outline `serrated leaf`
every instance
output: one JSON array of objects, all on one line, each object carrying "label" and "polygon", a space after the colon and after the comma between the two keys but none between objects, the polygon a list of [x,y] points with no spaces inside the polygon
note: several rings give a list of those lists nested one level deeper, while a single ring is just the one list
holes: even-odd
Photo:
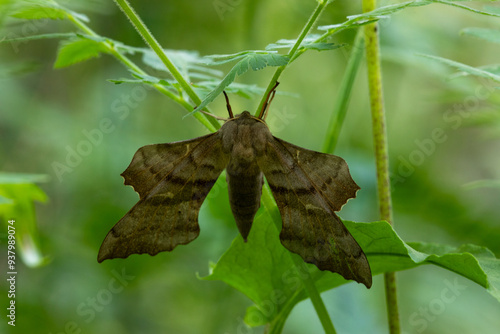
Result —
[{"label": "serrated leaf", "polygon": [[68,38],[77,37],[77,33],[51,33],[47,34],[43,34],[30,36],[23,37],[13,38],[4,39],[0,40],[0,43],[4,43],[17,42],[34,40],[45,39],[51,39]]},{"label": "serrated leaf", "polygon": [[[280,214],[275,212],[270,214],[262,210],[255,219],[247,244],[238,236],[216,264],[212,266],[210,274],[203,279],[221,280],[246,294],[255,304],[247,310],[245,321],[252,326],[269,324],[268,333],[279,333],[288,315],[297,303],[308,297],[301,280],[301,274],[309,272],[319,291],[325,291],[347,283],[340,275],[318,270],[315,266],[303,263],[303,267],[295,268],[291,257],[296,255],[289,252],[279,242],[279,232],[271,217]],[[386,272],[405,270],[424,264],[434,264],[463,276],[482,286],[500,302],[500,262],[487,248],[471,245],[454,248],[450,246],[421,243],[404,243],[387,222],[359,223],[344,221],[345,225],[363,249],[367,256],[374,275]]]},{"label": "serrated leaf", "polygon": [[47,182],[49,181],[49,177],[47,175],[43,174],[30,174],[12,173],[8,173],[0,172],[0,184],[15,184],[32,183]]},{"label": "serrated leaf", "polygon": [[346,29],[358,28],[359,26],[375,22],[381,19],[389,17],[391,15],[407,8],[424,6],[436,3],[457,7],[478,14],[497,17],[500,17],[500,14],[494,11],[490,12],[478,10],[467,6],[444,0],[417,0],[394,4],[383,6],[369,12],[356,15],[348,16],[345,22],[338,24],[322,26],[318,27],[318,30],[324,30],[328,31],[320,38],[323,39]]},{"label": "serrated leaf", "polygon": [[[456,3],[451,1],[441,0],[429,0],[429,2],[434,3],[438,3],[447,5],[459,8],[478,14],[483,15],[496,17],[500,17],[500,14],[495,12],[490,12],[478,10],[467,6]],[[462,1],[472,1],[470,0],[459,0]]]},{"label": "serrated leaf", "polygon": [[65,67],[93,58],[98,57],[102,53],[108,53],[107,49],[102,43],[92,40],[84,38],[79,38],[77,39],[73,39],[66,41],[61,42],[54,68],[61,68]]},{"label": "serrated leaf", "polygon": [[[246,84],[233,82],[225,88],[226,93],[231,94],[236,94],[245,98],[251,98],[255,95],[260,95],[264,93],[265,89],[254,84]],[[212,91],[214,89],[218,86],[219,82],[211,80],[212,81],[204,81],[198,82],[193,84],[193,88],[202,91],[204,96],[208,92]]]},{"label": "serrated leaf", "polygon": [[155,77],[146,75],[142,75],[134,74],[134,76],[139,79],[129,79],[125,78],[119,79],[108,79],[108,81],[113,83],[116,84],[128,83],[141,84],[146,84],[150,85],[155,84],[160,84],[168,87],[172,87],[176,86],[176,82],[172,80],[168,80],[162,79]]},{"label": "serrated leaf", "polygon": [[463,72],[467,73],[471,75],[487,78],[500,83],[500,76],[490,72],[477,68],[444,58],[431,55],[423,54],[417,54],[420,56],[434,60],[447,65],[456,69]]},{"label": "serrated leaf", "polygon": [[489,188],[500,189],[500,180],[496,180],[492,179],[494,180],[478,180],[464,184],[463,187],[468,190],[484,188]]},{"label": "serrated leaf", "polygon": [[207,64],[214,65],[219,65],[223,64],[244,58],[249,55],[254,54],[268,54],[273,52],[274,51],[258,50],[246,50],[244,51],[243,51],[231,54],[222,54],[208,55],[204,56],[204,58],[207,63]]},{"label": "serrated leaf", "polygon": [[27,19],[63,19],[67,17],[66,11],[60,8],[47,7],[39,6],[27,6],[13,14],[11,16],[18,18]]},{"label": "serrated leaf", "polygon": [[333,50],[339,48],[343,46],[343,44],[328,43],[322,42],[319,42],[315,43],[311,43],[303,46],[304,49],[309,49],[318,51]]},{"label": "serrated leaf", "polygon": [[468,35],[486,40],[487,41],[496,43],[500,43],[500,30],[491,29],[483,28],[466,28],[461,31],[461,34],[466,35]]},{"label": "serrated leaf", "polygon": [[[330,50],[336,49],[342,46],[334,43],[320,42],[316,41],[322,36],[318,34],[310,34],[304,38],[300,46],[303,50],[306,49],[310,49],[319,51]],[[276,42],[270,44],[266,46],[266,50],[273,50],[285,48],[289,49],[293,47],[297,41],[296,39],[281,39]]]},{"label": "serrated leaf", "polygon": [[[222,72],[208,67],[211,64],[203,57],[201,57],[197,51],[179,50],[175,50],[167,49],[169,50],[164,50],[170,60],[186,78],[190,78],[193,73],[202,73],[214,79],[218,79],[222,76]],[[166,67],[156,54],[152,50],[144,48],[134,50],[144,53],[142,59],[144,63],[157,70],[168,72]]]},{"label": "serrated leaf", "polygon": [[52,2],[40,1],[36,1],[33,3],[27,2],[19,4],[18,9],[10,16],[17,18],[34,20],[41,19],[50,19],[54,20],[67,18],[68,16],[72,16],[77,18],[83,21],[88,22],[89,20],[87,16],[83,14],[72,11]]},{"label": "serrated leaf", "polygon": [[288,63],[289,57],[275,53],[266,52],[266,53],[246,53],[237,64],[232,68],[215,89],[212,90],[205,98],[200,105],[195,108],[188,116],[204,108],[218,96],[227,87],[234,81],[237,75],[240,75],[251,69],[255,71],[262,69],[268,66],[283,66]]}]

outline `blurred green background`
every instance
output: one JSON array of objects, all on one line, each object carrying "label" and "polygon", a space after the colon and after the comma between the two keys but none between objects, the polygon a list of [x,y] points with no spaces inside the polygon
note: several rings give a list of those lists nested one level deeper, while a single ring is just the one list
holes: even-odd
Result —
[{"label": "blurred green background", "polygon": [[[120,177],[136,150],[143,145],[189,139],[208,133],[206,129],[176,104],[153,90],[134,90],[135,85],[114,85],[106,80],[130,76],[125,68],[108,55],[63,69],[53,70],[58,40],[42,40],[25,43],[0,43],[0,172],[47,174],[50,180],[38,184],[48,196],[48,202],[35,204],[41,252],[51,259],[47,265],[29,269],[18,260],[16,328],[7,325],[5,315],[0,322],[1,333],[263,333],[264,328],[246,329],[242,319],[251,301],[243,294],[220,282],[198,280],[207,274],[209,262],[216,262],[238,233],[229,209],[227,195],[223,183],[214,189],[200,211],[201,236],[189,245],[152,257],[145,255],[97,263],[97,250],[108,231],[139,199]],[[396,230],[405,241],[437,242],[457,246],[468,242],[485,246],[500,256],[500,189],[492,180],[500,181],[500,93],[493,83],[469,77],[448,78],[453,71],[442,65],[414,54],[423,53],[444,57],[476,67],[499,63],[500,45],[461,35],[460,30],[470,27],[500,28],[500,20],[441,5],[407,9],[381,22],[382,55]],[[130,1],[164,48],[200,51],[201,55],[230,53],[261,48],[281,38],[296,38],[317,3],[313,0],[265,1],[254,0],[180,1]],[[500,326],[500,305],[482,287],[437,267],[424,266],[398,274],[402,327],[405,333],[497,333]],[[296,93],[297,97],[278,95],[272,104],[268,122],[274,135],[309,149],[320,150],[355,32],[350,30],[335,37],[335,42],[347,44],[345,48],[326,52],[308,51],[283,73],[279,90]],[[378,219],[372,138],[365,69],[363,64],[358,75],[349,109],[336,153],[348,161],[353,177],[362,189],[339,214],[344,219],[369,222]],[[387,333],[383,280],[377,275],[371,290],[352,283],[322,294],[338,333]],[[94,31],[132,46],[144,46],[143,41],[112,1],[66,1],[61,3],[89,16]],[[74,31],[74,27],[66,21],[51,21],[39,27],[2,15],[2,36]],[[304,301],[296,307],[285,325],[284,333],[322,333],[320,323],[309,301]],[[322,25],[344,22],[346,16],[361,13],[360,1],[338,1],[329,6],[319,21]],[[56,173],[54,163],[66,164],[69,152],[85,146],[89,135],[99,133],[84,155],[66,173]],[[238,81],[265,87],[275,69],[244,74]],[[260,95],[250,100],[230,95],[233,111],[256,110]],[[2,221],[0,271],[6,274],[6,225]],[[225,102],[219,97],[210,107],[221,116],[226,116]],[[0,280],[0,304],[5,314],[7,282]],[[443,298],[443,292],[451,285],[458,286],[454,298]],[[104,119],[111,120],[107,131],[100,130]],[[139,64],[141,57],[131,57]]]}]

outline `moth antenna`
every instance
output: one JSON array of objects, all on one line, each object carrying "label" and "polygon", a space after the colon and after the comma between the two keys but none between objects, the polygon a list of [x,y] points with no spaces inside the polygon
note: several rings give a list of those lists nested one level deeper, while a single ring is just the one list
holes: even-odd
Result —
[{"label": "moth antenna", "polygon": [[229,119],[230,119],[234,118],[231,106],[229,100],[229,99],[225,91],[223,91],[224,97],[225,95],[226,104],[229,115]]},{"label": "moth antenna", "polygon": [[267,112],[269,108],[270,104],[274,98],[276,91],[276,89],[279,84],[279,82],[276,82],[272,89],[269,92],[266,97],[266,99],[258,118],[264,120],[267,116]]},{"label": "moth antenna", "polygon": [[227,121],[228,119],[218,116],[203,110],[201,110],[199,111],[206,115],[210,116],[218,120]]}]

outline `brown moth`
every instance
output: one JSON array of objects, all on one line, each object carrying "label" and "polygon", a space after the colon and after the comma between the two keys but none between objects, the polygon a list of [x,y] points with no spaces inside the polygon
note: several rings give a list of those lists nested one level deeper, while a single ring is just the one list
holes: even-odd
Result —
[{"label": "brown moth", "polygon": [[199,235],[198,214],[202,203],[222,171],[226,169],[230,205],[240,234],[246,242],[256,213],[259,208],[264,175],[269,184],[282,217],[281,243],[290,251],[298,254],[307,262],[315,264],[319,269],[338,273],[346,279],[351,279],[370,287],[372,283],[371,271],[365,255],[358,244],[335,213],[360,189],[351,177],[346,162],[340,157],[308,150],[294,145],[273,136],[262,118],[275,92],[275,87],[269,94],[265,105],[258,118],[246,111],[234,117],[226,95],[226,100],[230,117],[217,132],[190,140],[164,144],[148,145],[139,149],[134,156],[130,165],[122,174],[126,185],[130,185],[140,194],[140,200],[108,233],[99,250],[98,262],[114,258],[125,258],[132,254],[156,254],[163,251],[171,251],[178,245],[189,243]]}]

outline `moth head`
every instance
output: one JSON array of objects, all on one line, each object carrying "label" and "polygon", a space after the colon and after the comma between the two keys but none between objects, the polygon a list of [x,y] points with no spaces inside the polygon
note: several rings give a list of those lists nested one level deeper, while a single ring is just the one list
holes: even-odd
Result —
[{"label": "moth head", "polygon": [[252,116],[248,111],[244,111],[240,114],[235,116],[233,114],[229,99],[225,91],[223,91],[224,96],[226,101],[227,110],[229,115],[229,119],[242,118],[240,117],[247,118],[252,118],[261,120],[263,123],[267,115],[267,112],[272,101],[276,93],[276,89],[280,82],[276,82],[272,88],[267,94],[258,117]]},{"label": "moth head", "polygon": [[245,110],[240,114],[237,115],[233,118],[231,119],[234,120],[239,119],[240,121],[247,120],[253,120],[261,122],[265,124],[264,120],[261,119],[252,115],[250,112]]}]

